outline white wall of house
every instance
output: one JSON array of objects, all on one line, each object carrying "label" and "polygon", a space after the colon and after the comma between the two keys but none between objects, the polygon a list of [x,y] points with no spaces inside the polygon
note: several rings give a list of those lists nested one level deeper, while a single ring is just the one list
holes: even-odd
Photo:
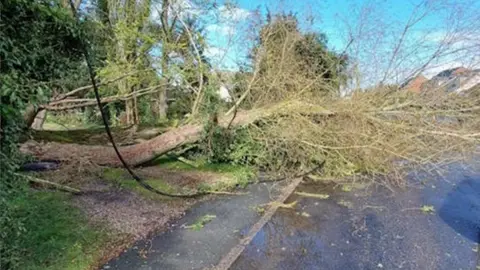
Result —
[{"label": "white wall of house", "polygon": [[231,94],[230,96],[229,90],[226,84],[221,84],[219,88],[218,93],[220,97],[223,101],[230,102],[232,101]]}]

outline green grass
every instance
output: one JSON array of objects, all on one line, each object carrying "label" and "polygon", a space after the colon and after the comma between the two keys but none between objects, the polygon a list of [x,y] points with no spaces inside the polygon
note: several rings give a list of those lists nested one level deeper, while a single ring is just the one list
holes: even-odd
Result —
[{"label": "green grass", "polygon": [[[182,171],[194,171],[213,172],[221,175],[223,181],[216,182],[215,184],[202,183],[197,186],[198,191],[224,191],[231,190],[238,186],[243,188],[247,186],[255,176],[254,171],[250,168],[236,165],[226,164],[212,164],[200,159],[192,161],[197,165],[195,167],[172,158],[165,157],[161,157],[148,164],[151,166],[159,166],[168,169]],[[138,185],[138,183],[130,177],[127,177],[123,169],[111,168],[106,168],[103,173],[104,178],[119,187],[131,190],[145,197],[152,199],[159,199],[163,200],[166,198],[158,196]],[[191,193],[191,190],[180,190],[168,184],[162,179],[146,179],[146,182],[155,188],[170,193]]]},{"label": "green grass", "polygon": [[206,224],[210,222],[216,218],[216,215],[211,215],[207,214],[197,219],[193,224],[185,226],[186,229],[190,229],[196,231],[200,231]]},{"label": "green grass", "polygon": [[87,269],[98,261],[102,253],[100,252],[109,240],[109,237],[104,228],[99,225],[94,225],[90,224],[80,210],[69,204],[69,195],[53,192],[29,192],[27,195],[17,199],[14,203],[16,210],[16,215],[20,218],[24,220],[24,229],[22,234],[18,236],[20,239],[19,244],[22,251],[22,255],[18,269],[33,270],[48,269],[46,270],[61,269]]},{"label": "green grass", "polygon": [[199,184],[198,189],[202,191],[222,191],[231,190],[238,186],[244,188],[249,184],[256,175],[255,171],[251,168],[243,166],[225,163],[209,163],[204,159],[199,159],[192,161],[196,164],[196,168],[190,165],[172,158],[162,156],[153,161],[153,164],[165,168],[186,171],[199,171],[219,173],[225,176],[224,181],[218,182],[215,184]]},{"label": "green grass", "polygon": [[[99,144],[106,143],[106,137],[101,142],[99,136],[105,135],[105,131],[104,127],[100,126],[96,126],[94,127],[85,127],[82,129],[60,130],[32,130],[31,133],[33,139],[37,141],[48,141],[64,143],[69,143],[92,144]],[[123,130],[120,128],[112,128],[112,132],[121,133]]]},{"label": "green grass", "polygon": [[203,159],[199,159],[192,161],[196,164],[196,168],[190,165],[173,158],[163,156],[156,159],[152,162],[152,165],[156,165],[164,168],[180,170],[185,171],[196,171],[213,172],[223,174],[230,177],[233,181],[235,185],[239,184],[242,188],[248,185],[255,176],[255,173],[253,169],[245,166],[243,166],[225,163],[210,163]]},{"label": "green grass", "polygon": [[54,122],[53,122],[47,120],[43,125],[42,129],[46,130],[50,130],[63,131],[67,130],[84,129],[92,129],[103,128],[103,126],[96,124],[62,124]]},{"label": "green grass", "polygon": [[[124,169],[116,168],[106,168],[103,172],[104,179],[105,179],[117,187],[127,189],[132,191],[146,198],[158,200],[162,200],[167,199],[159,196],[151,192],[142,187],[133,179],[129,176],[127,177]],[[177,193],[176,189],[161,179],[147,179],[144,181],[156,189],[169,193]]]}]

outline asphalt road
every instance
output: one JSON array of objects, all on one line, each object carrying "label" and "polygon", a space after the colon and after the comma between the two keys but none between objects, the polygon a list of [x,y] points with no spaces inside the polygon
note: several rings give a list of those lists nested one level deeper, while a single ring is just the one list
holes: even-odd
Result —
[{"label": "asphalt road", "polygon": [[[389,189],[376,185],[347,188],[337,185],[301,185],[296,191],[330,195],[327,199],[313,198],[293,194],[287,202],[297,202],[294,208],[280,208],[273,217],[253,239],[230,269],[468,269],[480,269],[478,245],[480,234],[480,170],[466,170],[456,165],[443,177],[420,176],[411,182],[409,189]],[[204,269],[213,267],[236,245],[260,217],[257,207],[274,198],[272,191],[279,190],[278,186],[260,184],[249,187],[249,195],[220,197],[212,201],[203,202],[191,210],[168,231],[153,238],[143,241],[106,265],[103,269]],[[198,231],[185,228],[185,224],[192,224],[201,217],[208,214],[217,216]]]}]

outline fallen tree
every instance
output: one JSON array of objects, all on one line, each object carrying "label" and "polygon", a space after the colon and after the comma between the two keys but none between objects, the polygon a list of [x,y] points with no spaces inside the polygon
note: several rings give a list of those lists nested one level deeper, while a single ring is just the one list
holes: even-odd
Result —
[{"label": "fallen tree", "polygon": [[[120,148],[122,155],[128,162],[131,166],[138,166],[179,147],[188,144],[196,142],[201,139],[205,128],[203,124],[190,124],[174,129],[170,130],[160,135],[136,145],[125,146]],[[121,164],[111,146],[100,146],[69,144],[50,142],[44,144],[36,142],[30,141],[24,144],[21,148],[22,152],[33,155],[40,159],[45,160],[73,161],[80,159],[85,159],[95,164],[109,166],[120,167]],[[285,113],[294,111],[308,113],[313,113],[323,115],[330,115],[332,113],[322,108],[314,108],[314,106],[299,106],[299,104],[291,103],[287,104],[282,104],[268,108],[239,112],[234,115],[226,115],[218,121],[218,125],[222,127],[241,127],[252,123],[262,118],[270,116],[279,112]]]},{"label": "fallen tree", "polygon": [[[431,165],[451,162],[460,158],[449,153],[469,153],[480,140],[478,117],[480,107],[458,102],[465,98],[459,96],[453,97],[445,95],[443,101],[449,101],[448,110],[444,109],[444,102],[438,102],[438,95],[433,93],[429,96],[423,97],[412,95],[412,101],[393,104],[388,102],[403,96],[405,92],[392,93],[387,98],[382,91],[373,91],[369,93],[359,93],[348,99],[341,98],[327,102],[336,110],[328,110],[321,106],[299,101],[282,102],[274,106],[241,111],[233,115],[225,115],[219,119],[218,126],[222,128],[246,128],[252,139],[264,146],[258,153],[250,152],[244,155],[263,155],[268,162],[273,163],[272,158],[276,156],[278,164],[269,168],[273,171],[286,173],[298,171],[298,166],[292,165],[294,160],[301,163],[303,168],[312,166],[313,161],[327,159],[325,174],[332,176],[349,175],[361,172],[376,174],[383,174],[402,170],[406,164],[393,161],[408,161],[408,167],[419,165]],[[121,147],[120,152],[130,165],[137,166],[180,147],[200,141],[206,135],[205,124],[197,123],[182,126],[168,131],[151,139],[135,145]],[[22,151],[33,155],[40,159],[65,161],[88,160],[94,164],[119,167],[121,164],[111,146],[99,146],[55,143],[49,142],[44,144],[30,141],[22,145]],[[437,120],[449,116],[453,121]],[[382,107],[377,106],[380,100],[384,103]],[[437,96],[437,100],[432,100],[431,96]]]},{"label": "fallen tree", "polygon": [[[325,177],[340,177],[350,175],[395,175],[398,180],[402,179],[403,173],[419,168],[437,168],[441,165],[467,158],[476,148],[480,140],[480,98],[472,93],[466,94],[448,93],[438,89],[429,89],[419,94],[403,91],[396,87],[373,86],[369,89],[350,89],[350,93],[340,93],[341,85],[345,83],[345,78],[336,74],[342,67],[342,58],[325,52],[316,45],[309,49],[312,39],[287,27],[268,27],[261,34],[261,44],[254,51],[255,63],[251,70],[244,75],[238,89],[238,98],[232,108],[225,108],[225,104],[211,99],[213,87],[204,87],[198,90],[198,114],[191,113],[188,124],[175,128],[144,142],[120,148],[121,154],[130,165],[137,166],[183,146],[201,141],[217,160],[252,165],[275,174],[295,175],[326,160],[324,171]],[[86,160],[99,165],[122,166],[110,146],[92,146],[51,143],[42,144],[30,142],[22,146],[23,151],[39,158],[65,161]],[[317,63],[317,69],[312,69],[312,63],[319,59],[317,54],[323,55],[325,63]],[[215,121],[212,115],[228,112]],[[227,140],[222,141],[223,132]],[[67,103],[63,101],[55,105]],[[233,130],[240,132],[226,132]]]}]

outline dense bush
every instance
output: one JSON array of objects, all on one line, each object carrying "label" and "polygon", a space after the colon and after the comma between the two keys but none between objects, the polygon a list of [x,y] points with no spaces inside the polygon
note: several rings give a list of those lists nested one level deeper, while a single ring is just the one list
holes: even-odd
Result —
[{"label": "dense bush", "polygon": [[23,125],[23,113],[27,106],[34,106],[49,97],[58,84],[58,80],[80,75],[78,70],[81,66],[81,54],[78,48],[78,40],[71,15],[53,1],[5,0],[0,3],[1,14],[0,19],[0,57],[2,61],[0,67],[0,115],[1,119],[0,134],[0,229],[0,269],[12,269],[16,268],[23,255],[24,250],[20,238],[26,233],[25,221],[31,221],[30,213],[20,214],[21,207],[16,202],[26,199],[26,182],[15,173],[21,160],[18,150],[18,140],[20,135],[26,131]]}]

